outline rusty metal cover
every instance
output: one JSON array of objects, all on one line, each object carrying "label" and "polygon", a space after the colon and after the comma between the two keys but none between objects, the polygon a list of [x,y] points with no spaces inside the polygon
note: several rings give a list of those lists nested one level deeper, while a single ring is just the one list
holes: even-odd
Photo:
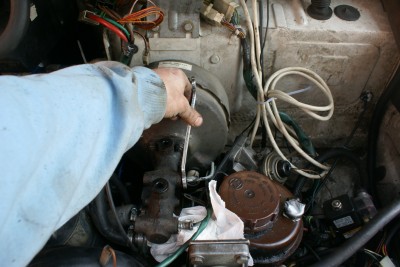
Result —
[{"label": "rusty metal cover", "polygon": [[245,231],[255,233],[266,229],[271,226],[276,219],[279,211],[280,195],[275,184],[267,177],[259,173],[248,171],[243,171],[232,174],[225,178],[221,185],[219,193],[221,197],[226,203],[226,208],[237,214],[244,221]]}]

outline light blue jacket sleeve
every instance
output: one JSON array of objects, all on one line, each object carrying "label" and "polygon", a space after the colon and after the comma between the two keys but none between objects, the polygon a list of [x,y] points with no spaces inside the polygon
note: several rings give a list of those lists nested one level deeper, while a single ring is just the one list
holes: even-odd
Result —
[{"label": "light blue jacket sleeve", "polygon": [[54,231],[61,226],[91,201],[106,183],[122,156],[139,138],[143,130],[162,119],[165,112],[166,102],[166,94],[164,84],[155,72],[143,67],[129,68],[117,62],[103,62],[92,65],[83,65],[71,67],[49,74],[19,77],[11,76],[0,76],[0,243],[0,261],[2,266],[25,266],[43,246]]}]

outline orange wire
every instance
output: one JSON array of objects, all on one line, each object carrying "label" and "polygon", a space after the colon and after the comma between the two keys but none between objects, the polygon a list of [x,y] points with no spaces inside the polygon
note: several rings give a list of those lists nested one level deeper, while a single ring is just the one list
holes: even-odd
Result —
[{"label": "orange wire", "polygon": [[[131,23],[137,25],[137,27],[147,30],[153,29],[154,28],[161,24],[164,18],[164,12],[159,7],[155,6],[150,6],[150,7],[143,9],[125,16],[119,20],[117,21],[121,24]],[[156,15],[156,18],[153,20],[142,20],[144,19],[151,15]]]}]

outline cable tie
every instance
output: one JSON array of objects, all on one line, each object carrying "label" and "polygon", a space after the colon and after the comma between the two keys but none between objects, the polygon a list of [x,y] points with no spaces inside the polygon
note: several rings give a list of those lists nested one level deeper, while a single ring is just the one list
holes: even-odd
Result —
[{"label": "cable tie", "polygon": [[[294,95],[302,93],[310,90],[313,89],[310,85],[306,87],[298,90],[287,93],[289,95]],[[262,102],[258,101],[257,104],[263,105],[264,104],[269,103],[273,100],[277,100],[276,99],[275,97],[271,98],[268,98],[266,101]]]}]

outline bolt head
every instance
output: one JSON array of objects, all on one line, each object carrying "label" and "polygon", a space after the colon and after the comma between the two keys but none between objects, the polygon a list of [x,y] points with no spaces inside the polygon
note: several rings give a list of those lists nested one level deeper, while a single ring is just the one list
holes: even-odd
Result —
[{"label": "bolt head", "polygon": [[191,32],[193,29],[193,24],[189,22],[186,22],[183,27],[186,32]]},{"label": "bolt head", "polygon": [[192,265],[196,265],[204,263],[203,262],[203,257],[199,256],[193,256],[195,257],[191,257],[190,261]]},{"label": "bolt head", "polygon": [[216,64],[220,62],[220,57],[217,55],[213,55],[210,57],[210,61],[212,64]]}]

